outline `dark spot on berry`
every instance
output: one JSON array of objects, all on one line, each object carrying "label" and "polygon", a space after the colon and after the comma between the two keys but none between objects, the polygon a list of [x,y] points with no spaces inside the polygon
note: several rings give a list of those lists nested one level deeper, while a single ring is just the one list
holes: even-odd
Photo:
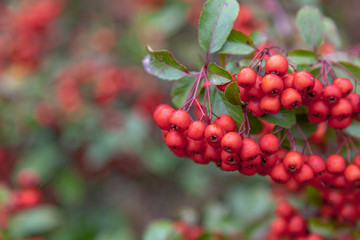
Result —
[{"label": "dark spot on berry", "polygon": [[337,98],[336,100],[336,97],[332,96],[328,98],[328,101],[331,102],[336,102]]},{"label": "dark spot on berry", "polygon": [[209,138],[210,142],[214,142],[212,143],[217,142],[217,138],[218,139],[216,135],[214,135]]},{"label": "dark spot on berry", "polygon": [[299,106],[297,105],[299,105],[297,101],[294,102],[294,103],[290,105],[291,108],[295,108]]}]

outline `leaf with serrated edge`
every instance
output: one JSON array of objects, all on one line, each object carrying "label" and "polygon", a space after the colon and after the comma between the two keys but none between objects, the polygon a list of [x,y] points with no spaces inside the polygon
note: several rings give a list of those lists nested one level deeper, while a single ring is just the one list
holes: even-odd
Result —
[{"label": "leaf with serrated edge", "polygon": [[219,66],[214,63],[210,63],[208,66],[207,71],[207,76],[211,83],[212,84],[217,85],[221,85],[233,80],[231,73],[230,73],[226,70],[223,68]]},{"label": "leaf with serrated edge", "polygon": [[235,55],[246,55],[252,53],[255,49],[255,47],[251,38],[245,34],[241,32],[233,30],[230,34],[225,44],[224,44],[222,48],[219,52],[222,53],[230,54]]},{"label": "leaf with serrated edge", "polygon": [[186,76],[189,74],[185,66],[184,66],[177,61],[171,53],[165,50],[154,51],[149,46],[147,50],[149,54],[144,58],[142,62],[145,70],[149,73],[158,77],[165,80],[176,80]]},{"label": "leaf with serrated edge", "polygon": [[241,105],[240,95],[239,88],[237,82],[231,82],[226,88],[224,92],[225,93],[225,97],[231,104],[236,105]]},{"label": "leaf with serrated edge", "polygon": [[322,36],[324,28],[323,17],[321,13],[317,8],[309,6],[303,6],[299,11],[296,18],[297,25],[300,31],[302,38],[306,44],[310,47],[315,47],[319,45],[322,39]]},{"label": "leaf with serrated edge", "polygon": [[216,52],[221,49],[225,42],[232,29],[235,20],[238,14],[239,10],[239,3],[235,0],[208,0],[205,5],[201,13],[198,27],[199,43],[202,49],[206,52],[212,53]]}]

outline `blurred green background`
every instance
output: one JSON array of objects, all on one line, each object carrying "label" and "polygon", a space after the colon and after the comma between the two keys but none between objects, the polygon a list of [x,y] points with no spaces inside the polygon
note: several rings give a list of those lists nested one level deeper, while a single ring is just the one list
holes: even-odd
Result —
[{"label": "blurred green background", "polygon": [[[244,177],[236,173],[220,172],[214,165],[202,166],[188,160],[175,157],[162,142],[161,131],[152,123],[152,112],[159,103],[171,103],[171,89],[173,82],[161,81],[150,76],[142,69],[141,61],[145,54],[147,44],[154,49],[169,49],[179,61],[186,64],[192,70],[198,70],[204,56],[197,42],[197,23],[203,1],[198,0],[9,0],[0,2],[0,226],[2,239],[104,240],[131,239],[157,239],[158,230],[154,224],[144,233],[149,224],[159,219],[184,220],[191,224],[199,224],[208,230],[261,238],[272,215],[272,196],[283,194],[281,188],[269,188],[268,180],[260,176]],[[329,37],[329,43],[323,43],[324,52],[335,53],[336,47],[359,56],[360,52],[358,27],[360,2],[355,0],[341,1],[333,0],[313,1],[262,0],[256,1],[240,1],[244,14],[237,24],[239,30],[256,37],[258,46],[264,43],[281,46],[286,50],[305,47],[294,24],[296,11],[303,5],[315,5],[327,16],[333,18],[338,28],[340,38]],[[156,222],[165,232],[169,221]],[[295,196],[292,201],[297,205],[302,196]]]}]

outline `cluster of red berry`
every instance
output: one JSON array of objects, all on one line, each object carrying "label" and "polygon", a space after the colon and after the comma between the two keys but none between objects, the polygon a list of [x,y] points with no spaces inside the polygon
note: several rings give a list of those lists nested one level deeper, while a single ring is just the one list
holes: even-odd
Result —
[{"label": "cluster of red berry", "polygon": [[[264,176],[270,175],[275,182],[286,183],[293,178],[299,185],[310,181],[313,186],[320,188],[324,186],[341,187],[349,186],[356,187],[360,181],[359,154],[355,157],[353,164],[347,163],[341,155],[333,154],[327,157],[326,161],[320,156],[312,153],[310,148],[310,155],[296,151],[294,141],[291,151],[281,147],[280,137],[271,131],[263,133],[258,143],[240,129],[236,131],[237,127],[233,118],[228,115],[221,115],[216,117],[214,123],[209,122],[204,118],[194,122],[187,111],[181,109],[177,110],[168,105],[163,104],[156,109],[153,115],[154,122],[163,130],[163,139],[167,145],[177,156],[191,158],[195,163],[206,164],[212,161],[221,169],[227,171],[237,171],[246,175],[253,175],[257,173]],[[237,82],[240,88],[240,97],[247,111],[258,117],[264,114],[277,114],[282,106],[288,109],[298,108],[302,104],[308,107],[308,118],[310,123],[316,124],[327,120],[329,126],[336,129],[346,128],[351,123],[352,119],[359,120],[360,106],[360,95],[353,92],[353,86],[350,80],[343,78],[335,78],[332,84],[324,85],[308,71],[301,71],[293,73],[287,73],[289,63],[284,56],[278,54],[270,56],[265,64],[265,76],[261,77],[251,67],[242,68],[237,75]],[[352,142],[344,136],[347,144]],[[291,133],[287,128],[289,138],[292,138]],[[353,145],[355,151],[357,146]]]},{"label": "cluster of red berry", "polygon": [[187,240],[194,240],[199,239],[202,235],[204,231],[202,227],[197,225],[191,225],[184,221],[182,221],[178,220],[180,221],[176,221],[173,223],[173,227],[176,232],[182,236],[182,239]]},{"label": "cluster of red berry", "polygon": [[1,20],[0,29],[0,70],[8,67],[13,64],[23,66],[31,69],[37,66],[40,62],[43,52],[50,47],[49,43],[55,42],[48,40],[54,37],[54,30],[53,26],[54,22],[59,16],[62,10],[62,2],[57,0],[48,0],[32,1],[24,1],[15,6],[8,4],[0,7]]},{"label": "cluster of red berry", "polygon": [[335,79],[332,84],[328,84],[317,79],[309,72],[305,70],[293,73],[288,73],[288,61],[284,56],[277,54],[272,56],[265,62],[265,76],[257,75],[255,71],[249,67],[242,68],[237,75],[237,82],[240,88],[240,92],[241,100],[247,104],[247,108],[253,115],[258,117],[264,114],[275,114],[279,112],[282,107],[289,109],[295,109],[302,105],[308,106],[308,118],[310,122],[315,124],[328,120],[329,126],[333,128],[343,129],[350,125],[353,118],[360,121],[360,95],[353,92],[353,84],[349,79],[341,77]]},{"label": "cluster of red berry", "polygon": [[320,235],[315,233],[309,233],[307,223],[304,217],[289,203],[285,200],[281,200],[283,201],[278,202],[276,206],[275,211],[276,217],[272,222],[268,233],[266,238],[267,240],[286,239],[309,240],[321,240],[325,239]]}]

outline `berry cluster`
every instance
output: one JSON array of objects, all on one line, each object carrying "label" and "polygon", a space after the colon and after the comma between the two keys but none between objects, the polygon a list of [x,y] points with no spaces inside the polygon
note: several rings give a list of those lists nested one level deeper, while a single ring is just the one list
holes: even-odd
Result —
[{"label": "berry cluster", "polygon": [[311,123],[316,124],[328,120],[329,126],[333,128],[343,129],[349,126],[353,119],[360,121],[360,95],[353,92],[353,84],[349,79],[341,77],[335,78],[332,84],[325,83],[317,79],[309,72],[304,70],[293,73],[288,73],[288,61],[284,56],[277,54],[272,56],[265,62],[265,74],[263,77],[257,74],[253,68],[247,67],[241,69],[237,76],[237,82],[240,88],[240,92],[241,100],[247,104],[247,108],[254,116],[258,117],[264,114],[275,114],[279,112],[282,107],[289,109],[295,109],[303,105],[308,107],[308,119]]},{"label": "berry cluster", "polygon": [[197,225],[191,225],[184,221],[178,220],[180,221],[176,221],[173,223],[173,227],[175,231],[176,232],[182,236],[182,239],[187,240],[194,240],[199,239],[202,235],[204,231],[202,227]]},{"label": "berry cluster", "polygon": [[46,49],[52,47],[49,40],[54,38],[54,30],[53,26],[62,11],[62,2],[57,0],[46,0],[36,1],[32,0],[30,1],[24,1],[17,5],[12,5],[8,4],[2,7],[0,4],[1,19],[0,36],[0,71],[8,67],[20,66],[30,70],[37,66],[41,62],[42,56]]},{"label": "berry cluster", "polygon": [[298,212],[294,208],[294,207],[285,200],[281,200],[283,201],[278,202],[276,206],[275,211],[276,217],[272,222],[268,233],[266,238],[267,240],[286,239],[311,240],[321,240],[325,239],[320,235],[315,233],[309,233],[307,223],[304,217]]}]

